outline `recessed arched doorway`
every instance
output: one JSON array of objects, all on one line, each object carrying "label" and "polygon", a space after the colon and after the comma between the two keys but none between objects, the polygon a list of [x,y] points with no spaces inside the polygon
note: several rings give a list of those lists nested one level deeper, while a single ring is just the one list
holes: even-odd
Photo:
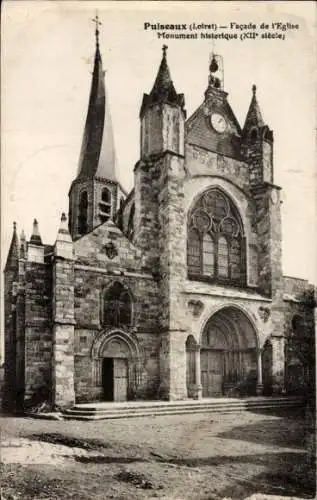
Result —
[{"label": "recessed arched doorway", "polygon": [[237,307],[224,307],[211,316],[202,332],[200,358],[201,373],[202,397],[250,395],[256,394],[257,374],[257,336],[253,325],[247,315]]},{"label": "recessed arched doorway", "polygon": [[93,368],[93,377],[94,385],[100,388],[100,396],[103,401],[125,401],[134,398],[140,381],[141,373],[141,359],[139,347],[137,340],[132,334],[122,330],[113,330],[101,334],[96,340],[92,348]]}]

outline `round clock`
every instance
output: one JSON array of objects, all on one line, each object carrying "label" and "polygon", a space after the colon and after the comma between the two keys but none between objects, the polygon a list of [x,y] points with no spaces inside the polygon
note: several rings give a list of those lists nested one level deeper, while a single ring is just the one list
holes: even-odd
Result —
[{"label": "round clock", "polygon": [[227,123],[225,119],[221,114],[217,113],[213,113],[210,118],[212,126],[217,132],[222,133],[226,130],[227,127]]}]

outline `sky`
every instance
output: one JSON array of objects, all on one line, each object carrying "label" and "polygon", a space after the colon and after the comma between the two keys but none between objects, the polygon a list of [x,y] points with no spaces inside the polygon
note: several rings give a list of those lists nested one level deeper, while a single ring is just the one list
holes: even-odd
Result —
[{"label": "sky", "polygon": [[[143,94],[151,90],[161,58],[162,43],[168,44],[168,61],[176,91],[184,93],[188,117],[201,104],[207,84],[209,54],[213,50],[222,55],[224,63],[224,83],[229,102],[242,126],[251,98],[252,83],[257,85],[257,95],[264,120],[274,132],[274,183],[283,187],[282,223],[283,233],[283,274],[304,278],[316,283],[316,202],[317,198],[315,129],[316,123],[316,2],[168,2],[20,1],[6,1],[2,10],[2,34],[1,61],[2,65],[1,114],[2,135],[1,194],[1,255],[3,268],[11,238],[13,221],[30,237],[33,219],[37,217],[42,240],[48,244],[54,244],[61,214],[68,211],[68,190],[76,173],[88,103],[95,42],[93,18],[97,8],[102,25],[100,31],[100,45],[113,124],[118,167],[118,179],[128,191],[133,185],[133,168],[139,156],[139,112]],[[157,31],[143,28],[145,23],[177,24],[193,22],[218,25],[274,23],[278,22],[299,24],[299,29],[277,32],[285,35],[285,40],[273,39],[217,40],[214,44],[210,39],[166,40],[158,39]],[[227,33],[245,33],[251,30],[227,30]]]}]

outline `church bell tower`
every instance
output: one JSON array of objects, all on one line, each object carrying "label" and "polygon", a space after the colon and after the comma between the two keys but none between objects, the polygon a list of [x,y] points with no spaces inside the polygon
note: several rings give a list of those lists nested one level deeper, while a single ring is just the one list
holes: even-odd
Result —
[{"label": "church bell tower", "polygon": [[89,103],[76,178],[72,183],[69,193],[69,228],[73,241],[89,232],[99,225],[114,217],[125,194],[117,180],[116,173],[116,158],[112,125],[107,94],[105,84],[105,73],[102,66],[102,60],[99,45],[99,28],[100,22],[97,15],[93,20],[96,24],[95,34],[96,44]]}]

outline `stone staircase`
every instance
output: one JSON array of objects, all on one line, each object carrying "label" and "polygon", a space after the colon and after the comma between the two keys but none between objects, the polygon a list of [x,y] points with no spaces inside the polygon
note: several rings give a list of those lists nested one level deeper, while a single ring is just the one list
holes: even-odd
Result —
[{"label": "stone staircase", "polygon": [[220,413],[224,414],[245,411],[268,411],[276,409],[288,409],[301,407],[303,404],[303,398],[294,396],[282,396],[280,397],[258,397],[241,399],[231,398],[219,398],[196,400],[172,401],[137,401],[120,403],[118,402],[101,402],[80,404],[76,404],[70,409],[63,411],[63,418],[89,421],[94,420],[110,419],[129,418],[168,415],[195,414],[200,413]]}]

